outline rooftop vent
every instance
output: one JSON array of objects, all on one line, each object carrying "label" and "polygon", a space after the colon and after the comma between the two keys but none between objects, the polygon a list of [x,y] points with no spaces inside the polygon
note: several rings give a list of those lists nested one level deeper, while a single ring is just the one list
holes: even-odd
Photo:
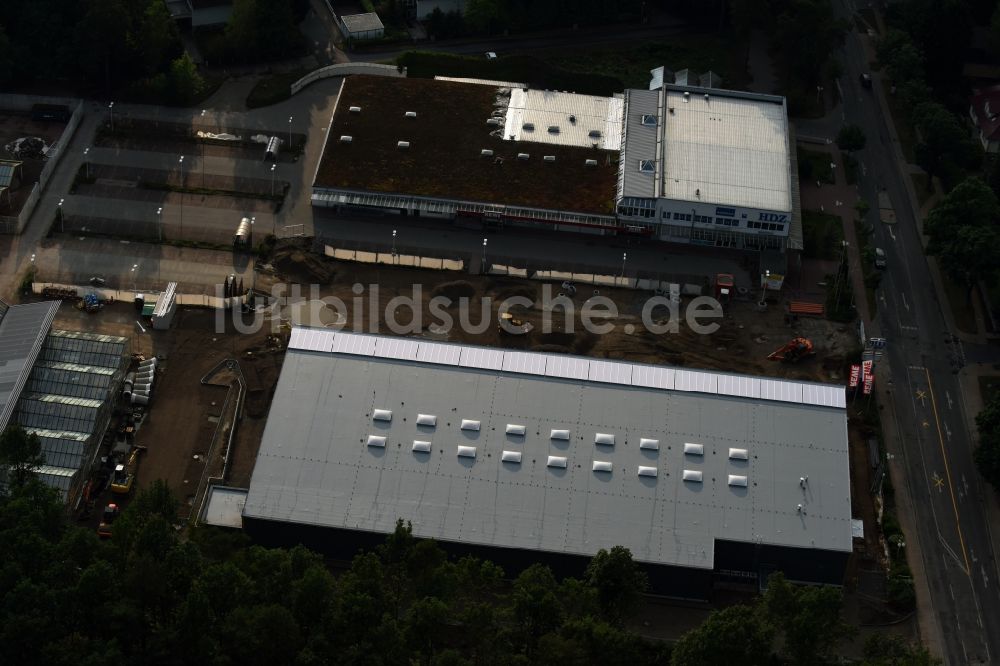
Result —
[{"label": "rooftop vent", "polygon": [[557,158],[553,155],[546,155],[544,156],[543,157],[543,161],[548,162],[555,162]]},{"label": "rooftop vent", "polygon": [[548,132],[552,134],[556,134],[560,133],[560,129],[559,126],[555,125],[550,125],[552,126],[548,126]]},{"label": "rooftop vent", "polygon": [[570,123],[575,124],[577,119],[575,115],[569,115],[568,118]]},{"label": "rooftop vent", "polygon": [[527,122],[522,125],[522,129],[525,131],[534,131],[535,127],[533,123]]},{"label": "rooftop vent", "polygon": [[687,102],[689,101],[690,94],[689,92],[685,92],[683,93],[684,101]]},{"label": "rooftop vent", "polygon": [[498,118],[490,118],[485,122],[489,125],[491,125],[496,126],[501,124],[501,120]]},{"label": "rooftop vent", "polygon": [[748,450],[739,448],[729,448],[729,460],[748,460]]},{"label": "rooftop vent", "polygon": [[518,153],[517,158],[520,160],[528,160],[529,158],[529,154],[527,153]]},{"label": "rooftop vent", "polygon": [[557,440],[563,440],[568,441],[570,438],[570,434],[569,430],[561,429],[552,429],[550,433],[550,439]]},{"label": "rooftop vent", "polygon": [[591,159],[586,159],[585,162],[585,166],[594,167],[596,167],[598,164],[597,160]]},{"label": "rooftop vent", "polygon": [[372,447],[384,448],[386,443],[386,436],[369,435],[367,439],[367,446]]},{"label": "rooftop vent", "polygon": [[427,441],[418,440],[414,440],[412,446],[412,452],[429,453],[431,450],[431,442]]},{"label": "rooftop vent", "polygon": [[408,141],[398,141],[396,146],[400,149],[408,149],[410,146],[410,142]]},{"label": "rooftop vent", "polygon": [[548,456],[547,463],[547,467],[560,468],[567,468],[567,458],[559,456]]},{"label": "rooftop vent", "polygon": [[645,438],[640,438],[640,449],[651,450],[659,450],[659,440],[655,439]]},{"label": "rooftop vent", "polygon": [[480,431],[480,421],[477,420],[463,419],[461,425],[461,430],[470,431]]},{"label": "rooftop vent", "polygon": [[656,467],[646,466],[639,466],[637,472],[638,476],[657,477],[658,471]]},{"label": "rooftop vent", "polygon": [[489,149],[482,149],[481,152],[481,156],[486,156],[488,157],[493,156],[494,152],[493,150]]},{"label": "rooftop vent", "polygon": [[708,101],[710,96],[708,95],[710,94],[706,93],[704,94],[704,98],[707,102]]},{"label": "rooftop vent", "polygon": [[523,425],[517,424],[506,424],[506,434],[514,436],[524,436],[527,428]]},{"label": "rooftop vent", "polygon": [[703,473],[699,470],[684,470],[682,476],[683,480],[687,482],[698,483],[702,483],[702,479]]},{"label": "rooftop vent", "polygon": [[502,453],[502,462],[521,464],[522,453],[520,451],[504,450]]},{"label": "rooftop vent", "polygon": [[457,456],[459,457],[476,458],[476,447],[472,446],[457,446]]},{"label": "rooftop vent", "polygon": [[595,472],[605,472],[610,473],[612,470],[612,463],[608,461],[601,461],[595,460],[592,464],[592,470]]},{"label": "rooftop vent", "polygon": [[340,138],[340,142],[343,143],[348,144],[352,143],[353,139],[353,137],[349,135],[342,135]]},{"label": "rooftop vent", "polygon": [[643,114],[641,117],[641,124],[645,126],[656,126],[657,122],[656,116],[652,114]]},{"label": "rooftop vent", "polygon": [[675,111],[674,107],[669,107],[669,109],[668,110],[671,115],[673,115]]},{"label": "rooftop vent", "polygon": [[595,444],[610,446],[613,446],[615,443],[615,435],[607,433],[595,433]]},{"label": "rooftop vent", "polygon": [[383,421],[387,422],[392,420],[392,411],[385,409],[375,409],[372,417],[374,421]]},{"label": "rooftop vent", "polygon": [[684,453],[688,455],[703,456],[704,454],[704,444],[688,443],[684,443]]},{"label": "rooftop vent", "polygon": [[735,487],[747,487],[748,483],[746,476],[738,475],[728,475],[728,485]]},{"label": "rooftop vent", "polygon": [[700,188],[696,188],[696,197],[697,195],[700,199]]},{"label": "rooftop vent", "polygon": [[436,415],[426,414],[418,414],[417,421],[417,425],[424,426],[435,427],[437,419]]},{"label": "rooftop vent", "polygon": [[603,135],[602,134],[600,130],[591,130],[587,135],[591,138],[599,138]]},{"label": "rooftop vent", "polygon": [[349,108],[349,112],[352,113],[356,114],[361,112],[361,110],[362,110],[360,106],[350,106]]},{"label": "rooftop vent", "polygon": [[412,111],[406,111],[404,115],[408,118],[416,118],[417,116],[416,112]]}]

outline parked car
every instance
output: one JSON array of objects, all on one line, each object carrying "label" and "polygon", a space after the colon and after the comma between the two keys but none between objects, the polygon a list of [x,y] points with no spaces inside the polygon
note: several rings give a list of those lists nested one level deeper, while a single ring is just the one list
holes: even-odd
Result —
[{"label": "parked car", "polygon": [[885,269],[887,265],[886,255],[883,249],[879,248],[875,248],[875,253],[874,264],[877,269]]},{"label": "parked car", "polygon": [[872,89],[872,76],[868,73],[861,73],[859,77],[860,82],[862,86],[867,89]]},{"label": "parked car", "polygon": [[485,53],[485,56],[487,60],[496,60],[498,56],[495,52],[490,51]]}]

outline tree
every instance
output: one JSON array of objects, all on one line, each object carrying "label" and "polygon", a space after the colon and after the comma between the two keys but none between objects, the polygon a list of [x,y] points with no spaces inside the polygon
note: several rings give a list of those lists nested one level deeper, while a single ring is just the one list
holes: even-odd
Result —
[{"label": "tree", "polygon": [[170,70],[170,77],[175,100],[182,104],[190,104],[197,100],[204,89],[204,81],[200,75],[194,62],[189,54],[186,52],[172,62]]},{"label": "tree", "polygon": [[540,564],[534,564],[521,573],[514,582],[510,608],[513,622],[519,627],[519,635],[523,637],[526,655],[531,658],[538,640],[545,634],[559,627],[563,620],[563,611],[557,592],[558,586],[550,568]]},{"label": "tree", "polygon": [[843,126],[838,133],[836,140],[838,147],[850,153],[864,148],[866,144],[866,136],[863,129],[859,126],[855,124],[849,124]]},{"label": "tree", "polygon": [[898,86],[911,81],[924,81],[924,61],[923,54],[914,44],[909,34],[897,29],[891,29],[878,42],[876,50],[879,62],[885,65],[894,85]]},{"label": "tree", "polygon": [[634,610],[647,586],[647,577],[636,565],[628,548],[616,546],[609,551],[603,549],[599,550],[587,567],[585,578],[588,585],[596,590],[598,603],[603,619],[613,626],[620,626],[624,619]]},{"label": "tree", "polygon": [[967,178],[944,197],[928,214],[924,223],[924,232],[930,237],[926,252],[937,257],[943,270],[966,287],[969,295],[977,280],[993,275],[1000,260],[1000,227],[996,226],[1000,214],[1000,202],[990,188],[980,178]]},{"label": "tree", "polygon": [[671,662],[672,666],[700,666],[706,664],[737,664],[750,666],[771,664],[772,660],[772,648],[775,632],[762,613],[754,606],[739,605],[712,612],[702,624],[683,635],[673,648]]},{"label": "tree", "polygon": [[945,166],[966,165],[974,152],[973,145],[969,134],[955,115],[936,102],[923,102],[914,109],[913,118],[921,139],[916,148],[917,163],[928,173],[928,192],[933,190],[932,177],[941,175]]},{"label": "tree", "polygon": [[464,12],[465,21],[471,30],[481,33],[492,34],[497,30],[500,18],[500,0],[467,0]]},{"label": "tree", "polygon": [[5,466],[7,473],[7,483],[9,487],[17,488],[25,485],[29,479],[33,477],[35,470],[45,464],[45,458],[41,451],[41,442],[37,435],[28,433],[19,425],[12,425],[0,437],[0,465]]},{"label": "tree", "polygon": [[976,420],[979,437],[979,441],[974,453],[974,458],[977,468],[984,479],[996,489],[1000,490],[1000,395],[994,394],[977,416]]},{"label": "tree", "polygon": [[829,0],[787,0],[775,19],[772,34],[772,43],[786,64],[790,84],[801,92],[812,94],[820,82],[824,67],[830,56],[843,41],[847,26],[834,15]]},{"label": "tree", "polygon": [[6,86],[12,81],[14,68],[14,57],[13,48],[10,40],[7,35],[3,25],[0,25],[0,86]]},{"label": "tree", "polygon": [[852,635],[855,629],[841,618],[842,597],[839,590],[831,587],[793,586],[779,572],[770,576],[762,604],[771,624],[779,630],[783,637],[783,649],[792,663],[804,665],[822,663],[828,660],[834,648],[844,639]]}]

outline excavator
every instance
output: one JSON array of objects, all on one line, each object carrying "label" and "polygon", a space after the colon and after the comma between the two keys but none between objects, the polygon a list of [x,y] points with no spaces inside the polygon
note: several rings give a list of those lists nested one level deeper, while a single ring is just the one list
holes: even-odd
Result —
[{"label": "excavator", "polygon": [[813,343],[810,339],[802,337],[798,337],[793,339],[780,348],[771,353],[768,357],[769,360],[776,360],[788,363],[795,363],[806,358],[814,356],[815,352]]},{"label": "excavator", "polygon": [[133,448],[131,453],[125,463],[116,465],[111,481],[111,490],[113,494],[124,495],[128,495],[133,491],[139,460],[139,455],[143,448],[138,446]]}]

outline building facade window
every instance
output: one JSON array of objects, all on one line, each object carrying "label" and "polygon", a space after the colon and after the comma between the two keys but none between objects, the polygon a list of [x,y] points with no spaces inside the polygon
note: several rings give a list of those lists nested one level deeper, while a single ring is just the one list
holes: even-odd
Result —
[{"label": "building facade window", "polygon": [[715,217],[715,224],[733,227],[739,227],[739,220],[734,218],[720,217]]}]

